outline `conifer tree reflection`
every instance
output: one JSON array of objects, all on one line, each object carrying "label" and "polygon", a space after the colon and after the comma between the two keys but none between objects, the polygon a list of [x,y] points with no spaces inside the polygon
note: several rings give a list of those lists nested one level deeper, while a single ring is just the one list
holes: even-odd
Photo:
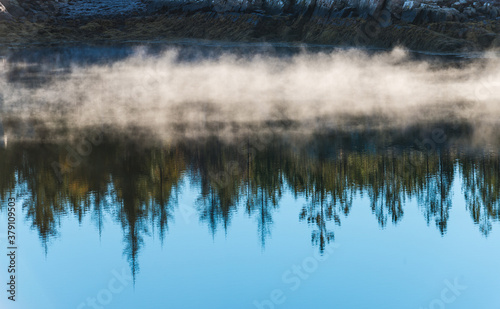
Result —
[{"label": "conifer tree reflection", "polygon": [[115,191],[114,200],[117,210],[117,215],[122,225],[124,232],[124,240],[125,246],[124,253],[130,265],[133,276],[135,281],[135,275],[139,269],[139,265],[137,260],[140,249],[143,243],[143,234],[148,232],[146,219],[148,214],[148,189],[146,185],[146,180],[148,168],[140,155],[130,146],[127,145],[123,148],[119,148],[119,151],[115,153],[118,163],[113,166],[111,172],[113,176],[113,190]]},{"label": "conifer tree reflection", "polygon": [[232,216],[239,201],[241,179],[242,175],[239,169],[240,164],[237,163],[238,156],[235,147],[225,147],[220,140],[214,139],[194,145],[197,147],[189,147],[188,155],[193,162],[192,180],[200,186],[200,194],[198,202],[200,220],[207,223],[212,236],[214,236],[220,223],[226,233]]},{"label": "conifer tree reflection", "polygon": [[298,169],[298,173],[304,173],[298,178],[294,177],[291,179],[301,180],[305,179],[304,192],[309,202],[303,208],[299,216],[299,220],[304,220],[317,228],[312,232],[311,239],[312,243],[318,246],[321,254],[329,242],[334,241],[334,232],[328,229],[327,222],[333,220],[334,224],[341,226],[340,214],[348,215],[352,204],[353,189],[348,182],[347,175],[348,170],[347,161],[347,157],[341,150],[335,155],[335,151],[325,149],[324,144],[318,145],[309,145],[307,155],[302,156],[302,160],[297,160],[292,166]]},{"label": "conifer tree reflection", "polygon": [[419,193],[419,201],[428,225],[433,218],[436,226],[442,235],[446,233],[450,210],[452,205],[451,194],[454,177],[454,159],[449,152],[440,152],[437,154],[427,155],[423,164],[416,168],[421,168],[425,170],[426,180],[423,190]]},{"label": "conifer tree reflection", "polygon": [[[73,216],[81,222],[89,216],[101,234],[106,228],[104,218],[109,217],[121,224],[123,231],[124,254],[135,276],[139,269],[139,256],[146,236],[157,233],[162,242],[166,239],[169,226],[174,219],[174,209],[184,180],[190,179],[198,198],[197,214],[202,224],[206,224],[212,236],[222,227],[227,234],[233,214],[237,211],[245,211],[255,221],[259,240],[264,250],[273,228],[273,215],[282,207],[281,198],[287,189],[296,197],[306,197],[306,202],[297,217],[312,226],[311,241],[321,252],[334,238],[334,225],[340,225],[342,217],[350,214],[355,194],[366,195],[370,198],[371,211],[381,226],[400,222],[407,199],[416,199],[427,222],[434,222],[439,232],[445,235],[452,205],[452,185],[455,178],[455,166],[460,167],[460,176],[467,207],[474,222],[485,236],[492,230],[492,222],[500,220],[500,166],[498,153],[462,153],[452,149],[440,149],[432,153],[396,147],[366,151],[362,135],[356,135],[354,140],[348,136],[340,138],[319,136],[285,140],[273,135],[265,141],[245,140],[247,147],[241,147],[240,141],[224,140],[220,138],[194,139],[167,145],[108,138],[105,143],[93,148],[91,153],[72,163],[68,149],[77,147],[70,142],[10,141],[8,146],[0,149],[0,196],[3,200],[13,190],[24,197],[23,211],[26,220],[38,233],[43,247],[47,250],[49,241],[58,235],[60,220],[67,216]],[[54,170],[53,161],[65,169],[59,178]]]},{"label": "conifer tree reflection", "polygon": [[283,181],[281,161],[282,155],[282,148],[280,144],[270,142],[264,150],[255,149],[251,156],[250,151],[252,149],[247,149],[247,160],[246,164],[247,168],[245,175],[244,185],[246,197],[246,211],[250,216],[254,215],[257,222],[259,235],[262,249],[264,249],[266,244],[266,239],[271,236],[271,229],[273,222],[272,211],[277,209],[282,195]]},{"label": "conifer tree reflection", "polygon": [[185,170],[185,163],[178,147],[172,149],[152,149],[150,159],[150,174],[148,180],[148,185],[151,189],[152,205],[152,224],[158,228],[159,232],[159,236],[162,243],[165,237],[169,222],[173,220],[173,209],[177,203],[177,198],[182,182],[181,178]]},{"label": "conifer tree reflection", "polygon": [[397,160],[394,154],[390,152],[389,153],[379,156],[369,161],[366,167],[368,181],[367,185],[367,189],[371,202],[372,211],[375,215],[379,223],[382,227],[386,226],[389,217],[394,224],[399,222],[403,215],[403,210],[402,205],[404,202],[405,196],[404,183],[400,176],[404,169],[400,166],[401,161]]},{"label": "conifer tree reflection", "polygon": [[488,153],[482,155],[480,161],[470,155],[460,161],[460,166],[463,180],[462,187],[465,196],[467,207],[475,224],[479,226],[481,232],[487,237],[492,228],[492,221],[498,221],[500,218],[500,161],[498,155],[493,155]]},{"label": "conifer tree reflection", "polygon": [[31,222],[31,227],[37,230],[41,241],[45,251],[47,253],[49,239],[57,235],[61,217],[67,213],[67,201],[65,197],[70,189],[70,187],[63,187],[59,184],[55,174],[52,172],[51,161],[59,159],[60,149],[53,146],[21,144],[19,149],[17,145],[13,145],[14,153],[21,154],[19,164],[16,169],[19,182],[23,184],[20,189],[21,194],[24,198],[23,208],[26,210],[27,222]]}]

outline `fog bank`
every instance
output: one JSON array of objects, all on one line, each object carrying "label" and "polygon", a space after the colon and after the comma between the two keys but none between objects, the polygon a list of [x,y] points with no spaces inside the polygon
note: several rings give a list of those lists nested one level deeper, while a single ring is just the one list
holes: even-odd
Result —
[{"label": "fog bank", "polygon": [[[165,137],[204,134],[215,129],[220,134],[226,134],[237,129],[261,127],[270,123],[295,124],[294,129],[312,131],[320,129],[369,127],[374,128],[403,128],[413,124],[429,122],[467,122],[483,133],[497,126],[500,115],[500,60],[492,54],[471,62],[454,65],[443,65],[427,61],[411,59],[405,50],[396,50],[370,55],[358,50],[344,50],[314,54],[306,52],[287,58],[260,55],[249,57],[242,57],[229,53],[217,58],[178,62],[178,51],[172,50],[153,56],[139,50],[132,56],[114,63],[85,66],[74,65],[63,73],[53,69],[30,74],[29,65],[17,64],[6,69],[0,77],[0,86],[2,90],[1,112],[5,126],[6,118],[12,117],[48,127],[60,125],[61,121],[70,128],[107,125],[117,128],[137,127]],[[48,81],[33,85],[25,82],[41,75]],[[20,71],[21,78],[13,82],[14,70]]]}]

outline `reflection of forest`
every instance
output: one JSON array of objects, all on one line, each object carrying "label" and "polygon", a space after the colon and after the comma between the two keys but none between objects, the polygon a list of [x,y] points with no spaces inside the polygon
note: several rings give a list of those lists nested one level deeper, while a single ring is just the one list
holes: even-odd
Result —
[{"label": "reflection of forest", "polygon": [[220,228],[227,229],[236,208],[245,211],[257,221],[257,229],[263,247],[270,233],[273,222],[273,212],[278,210],[283,192],[289,189],[295,197],[304,196],[308,202],[296,217],[312,225],[312,241],[321,251],[335,238],[331,225],[341,225],[341,217],[349,215],[356,193],[370,197],[372,211],[381,226],[402,220],[405,199],[416,199],[428,223],[433,222],[442,234],[446,233],[448,217],[452,206],[451,187],[456,176],[461,180],[468,210],[482,233],[487,236],[492,227],[492,221],[499,219],[500,173],[499,155],[488,152],[462,152],[453,147],[445,147],[429,152],[393,143],[391,147],[379,147],[374,139],[354,134],[341,137],[319,136],[308,138],[278,138],[272,135],[257,139],[247,137],[229,142],[218,138],[184,141],[169,145],[157,143],[141,143],[106,137],[86,153],[82,147],[74,143],[11,142],[5,147],[0,147],[0,197],[4,200],[12,189],[24,197],[23,211],[27,220],[39,233],[42,242],[46,247],[48,239],[57,236],[60,216],[72,215],[81,220],[85,216],[91,216],[97,227],[101,228],[104,214],[109,214],[123,226],[125,253],[135,274],[138,268],[137,256],[142,245],[142,237],[153,227],[162,240],[173,218],[176,199],[186,178],[200,190],[196,206],[200,221],[214,233]]}]

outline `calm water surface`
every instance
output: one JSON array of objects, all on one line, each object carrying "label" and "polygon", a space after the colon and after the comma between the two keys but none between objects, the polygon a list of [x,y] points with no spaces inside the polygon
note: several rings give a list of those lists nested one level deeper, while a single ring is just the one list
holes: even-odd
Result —
[{"label": "calm water surface", "polygon": [[[500,254],[500,159],[498,139],[475,144],[472,125],[466,121],[423,123],[402,129],[339,128],[303,133],[290,122],[269,122],[255,130],[249,127],[229,136],[213,133],[166,140],[137,127],[91,126],[76,129],[59,118],[59,125],[37,121],[36,114],[14,115],[3,110],[0,150],[0,217],[2,252],[6,241],[7,197],[17,198],[18,298],[14,306],[2,292],[1,308],[229,308],[500,308],[498,258]],[[99,49],[90,48],[39,49],[6,55],[6,61],[33,65],[13,65],[6,70],[8,84],[36,88],[64,78],[75,62],[88,65],[127,57],[131,52],[127,47]],[[194,50],[184,61],[216,55],[213,46]],[[2,253],[1,265],[7,265],[6,255]],[[7,272],[2,268],[2,280],[6,280]],[[279,51],[286,56],[297,51]],[[215,132],[224,125],[217,122]]]}]

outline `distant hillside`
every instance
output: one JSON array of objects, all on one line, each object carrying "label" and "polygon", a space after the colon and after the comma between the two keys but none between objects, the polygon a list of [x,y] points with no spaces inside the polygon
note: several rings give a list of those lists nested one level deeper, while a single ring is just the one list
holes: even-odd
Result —
[{"label": "distant hillside", "polygon": [[416,24],[451,21],[462,22],[472,20],[494,20],[500,17],[500,0],[477,1],[473,0],[416,0],[412,1],[398,0],[196,0],[192,1],[166,0],[24,0],[0,0],[0,7],[6,8],[0,10],[14,18],[25,18],[31,21],[43,20],[53,18],[64,18],[97,17],[152,15],[166,13],[226,12],[243,13],[255,13],[267,15],[288,15],[326,18],[326,19],[362,17],[382,17],[388,13],[394,19]]},{"label": "distant hillside", "polygon": [[479,1],[469,0],[450,1],[446,0],[423,1],[385,0],[207,0],[193,1],[161,0],[0,0],[0,44],[27,42],[84,41],[163,40],[185,38],[249,41],[287,41],[343,45],[357,45],[387,48],[400,45],[413,49],[441,51],[482,50],[500,46],[500,0]]}]

